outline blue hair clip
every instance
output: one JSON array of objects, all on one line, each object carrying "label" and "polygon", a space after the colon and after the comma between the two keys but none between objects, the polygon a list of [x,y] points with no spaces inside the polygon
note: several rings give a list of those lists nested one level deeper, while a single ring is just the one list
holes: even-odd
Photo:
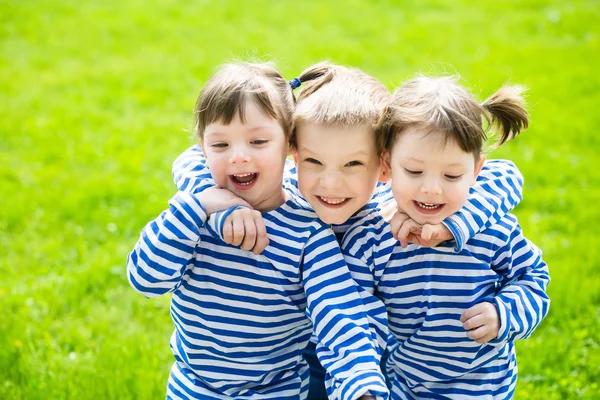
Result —
[{"label": "blue hair clip", "polygon": [[289,82],[292,89],[293,90],[301,86],[302,81],[298,78],[295,78]]}]

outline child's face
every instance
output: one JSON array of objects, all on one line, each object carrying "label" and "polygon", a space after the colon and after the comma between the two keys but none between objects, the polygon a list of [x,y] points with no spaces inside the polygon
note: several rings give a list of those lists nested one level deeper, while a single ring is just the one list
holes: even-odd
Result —
[{"label": "child's face", "polygon": [[356,212],[368,203],[372,196],[381,173],[381,161],[376,149],[374,135],[371,128],[366,125],[347,127],[322,126],[302,121],[296,126],[297,140],[297,165],[299,190],[312,206],[321,220],[330,224],[343,224]]},{"label": "child's face", "polygon": [[201,145],[212,175],[218,186],[229,190],[259,211],[264,211],[275,208],[283,203],[282,178],[284,165],[288,150],[287,140],[281,126],[276,120],[264,115],[251,100],[245,104],[245,123],[243,123],[237,113],[229,126],[217,121],[206,126],[203,139]]},{"label": "child's face", "polygon": [[388,159],[391,167],[392,189],[394,196],[399,208],[406,212],[415,222],[422,224],[437,224],[456,212],[466,203],[470,188],[474,183],[484,161],[484,156],[476,164],[473,154],[464,152],[453,139],[445,142],[445,134],[438,131],[429,132],[418,128],[408,128],[399,135]]}]

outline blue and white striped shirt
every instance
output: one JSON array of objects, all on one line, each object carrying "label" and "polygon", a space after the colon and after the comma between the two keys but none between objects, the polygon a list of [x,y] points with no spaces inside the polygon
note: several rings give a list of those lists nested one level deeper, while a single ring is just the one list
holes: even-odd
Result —
[{"label": "blue and white striped shirt", "polygon": [[[457,253],[450,242],[431,249],[412,244],[404,250],[393,237],[388,224],[379,216],[371,214],[355,224],[346,234],[342,246],[347,263],[356,282],[385,303],[388,312],[389,330],[396,340],[386,367],[392,386],[392,399],[460,399],[469,398],[492,399],[510,398],[515,390],[517,372],[513,341],[529,337],[548,312],[549,304],[546,288],[549,281],[548,268],[541,258],[541,251],[524,237],[515,217],[508,213],[496,223],[469,239]],[[496,305],[500,319],[500,330],[497,338],[485,344],[479,344],[468,338],[460,320],[461,313],[483,300]]]},{"label": "blue and white striped shirt", "polygon": [[179,191],[170,201],[170,207],[143,229],[141,236],[128,258],[128,277],[133,288],[149,298],[172,291],[171,313],[175,326],[171,347],[176,359],[169,378],[168,397],[177,398],[295,399],[306,398],[308,387],[308,370],[302,354],[313,331],[313,326],[305,311],[310,311],[315,332],[319,339],[318,356],[333,378],[332,396],[341,399],[355,399],[367,391],[383,398],[387,397],[387,389],[378,365],[379,358],[361,298],[345,264],[333,231],[293,197],[277,209],[263,214],[270,243],[260,256],[226,244],[218,237],[228,212],[217,213],[208,219],[196,195]]}]

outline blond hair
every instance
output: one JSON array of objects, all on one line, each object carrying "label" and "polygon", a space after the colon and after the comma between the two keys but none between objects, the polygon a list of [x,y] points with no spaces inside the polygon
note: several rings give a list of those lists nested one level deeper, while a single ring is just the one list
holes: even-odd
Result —
[{"label": "blond hair", "polygon": [[[318,63],[304,70],[298,78],[302,85],[298,95],[294,119],[296,123],[303,121],[326,126],[344,126],[365,124],[374,127],[383,108],[388,102],[391,95],[388,89],[377,79],[356,68],[352,68],[326,63]],[[295,138],[291,137],[294,145]]]},{"label": "blond hair", "polygon": [[215,75],[209,79],[199,94],[195,107],[195,134],[202,141],[206,126],[214,122],[221,122],[228,125],[238,113],[241,121],[245,123],[245,106],[247,100],[251,100],[266,115],[277,120],[280,124],[288,140],[293,130],[293,113],[295,101],[289,84],[275,68],[270,63],[257,63],[239,62],[221,65]]},{"label": "blond hair", "polygon": [[437,130],[446,133],[446,140],[453,139],[463,151],[474,154],[477,160],[487,140],[489,128],[500,132],[498,146],[512,139],[528,126],[528,115],[522,95],[525,89],[521,86],[515,85],[503,87],[481,104],[463,87],[458,84],[456,77],[425,77],[421,76],[408,81],[394,92],[391,102],[383,111],[376,128],[377,143],[380,151],[390,151],[399,135],[405,128],[416,126],[428,131]]}]

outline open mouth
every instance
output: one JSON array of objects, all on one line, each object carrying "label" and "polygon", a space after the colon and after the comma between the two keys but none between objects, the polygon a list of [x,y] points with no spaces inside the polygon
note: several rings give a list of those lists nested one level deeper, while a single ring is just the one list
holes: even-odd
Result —
[{"label": "open mouth", "polygon": [[445,204],[426,203],[417,201],[413,201],[415,208],[419,211],[424,214],[435,214],[441,210],[445,205]]},{"label": "open mouth", "polygon": [[258,173],[243,173],[239,174],[228,175],[235,188],[239,190],[248,190],[253,187],[256,182],[259,175]]},{"label": "open mouth", "polygon": [[342,207],[352,198],[330,197],[316,196],[316,197],[320,202],[322,204],[326,206],[326,207],[330,207],[335,208]]}]

